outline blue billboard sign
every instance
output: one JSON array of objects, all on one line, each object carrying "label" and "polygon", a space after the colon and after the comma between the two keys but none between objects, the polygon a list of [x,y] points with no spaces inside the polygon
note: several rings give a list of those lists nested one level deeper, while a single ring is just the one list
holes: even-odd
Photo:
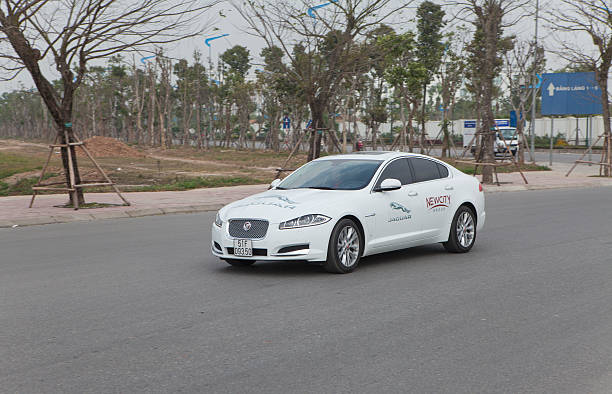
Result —
[{"label": "blue billboard sign", "polygon": [[517,117],[516,111],[512,110],[511,112],[510,110],[510,127],[517,127],[518,122]]},{"label": "blue billboard sign", "polygon": [[[497,127],[509,127],[510,125],[510,120],[508,119],[495,119],[495,123]],[[464,128],[476,128],[477,124],[477,120],[465,120],[464,123]]]},{"label": "blue billboard sign", "polygon": [[578,73],[551,73],[543,75],[542,91],[542,115],[596,115],[602,113],[601,90],[595,78],[595,72],[582,72]]}]

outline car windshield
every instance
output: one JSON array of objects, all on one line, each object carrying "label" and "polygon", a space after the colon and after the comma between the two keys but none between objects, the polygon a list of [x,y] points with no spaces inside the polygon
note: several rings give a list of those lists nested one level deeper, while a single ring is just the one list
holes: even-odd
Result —
[{"label": "car windshield", "polygon": [[367,186],[382,162],[377,160],[339,159],[333,159],[331,160],[320,160],[311,162],[302,167],[283,180],[277,188],[282,190],[287,189],[310,188],[328,190],[358,190]]},{"label": "car windshield", "polygon": [[517,138],[516,133],[516,129],[512,128],[507,128],[509,129],[502,129],[500,130],[504,138],[504,139],[508,140],[512,139]]}]

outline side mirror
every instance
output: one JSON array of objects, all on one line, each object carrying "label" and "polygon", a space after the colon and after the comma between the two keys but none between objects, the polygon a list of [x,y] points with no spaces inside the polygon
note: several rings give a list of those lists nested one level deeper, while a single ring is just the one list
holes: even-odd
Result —
[{"label": "side mirror", "polygon": [[376,191],[381,191],[381,192],[397,190],[401,189],[402,185],[400,181],[397,179],[390,178],[384,180]]},{"label": "side mirror", "polygon": [[269,189],[273,189],[277,187],[281,182],[281,179],[277,179],[279,178],[275,179],[275,180],[271,182]]}]

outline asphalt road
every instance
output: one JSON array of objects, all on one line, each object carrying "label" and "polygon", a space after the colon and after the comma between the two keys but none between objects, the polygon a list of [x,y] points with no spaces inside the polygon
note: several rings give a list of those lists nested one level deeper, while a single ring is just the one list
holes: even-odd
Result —
[{"label": "asphalt road", "polygon": [[494,194],[487,197],[489,221],[470,255],[449,255],[436,245],[367,258],[353,275],[325,274],[319,267],[300,263],[264,263],[241,269],[228,266],[209,255],[209,227],[214,214],[166,216],[0,230],[0,393],[188,392],[331,393],[348,392],[481,393],[605,393],[612,389],[612,188]]}]

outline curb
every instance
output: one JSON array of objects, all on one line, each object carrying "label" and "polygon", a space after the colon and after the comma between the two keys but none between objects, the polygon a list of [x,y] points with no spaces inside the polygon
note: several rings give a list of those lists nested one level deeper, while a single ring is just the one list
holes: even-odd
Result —
[{"label": "curb", "polygon": [[177,214],[184,214],[208,212],[215,211],[223,207],[226,204],[207,204],[194,206],[138,209],[116,212],[104,212],[92,214],[68,214],[48,216],[41,216],[33,218],[16,219],[8,220],[0,220],[0,228],[8,228],[65,223],[127,218],[131,218]]},{"label": "curb", "polygon": [[556,184],[552,185],[508,185],[504,186],[488,185],[484,185],[484,190],[485,194],[495,194],[507,192],[532,191],[544,190],[565,189],[599,188],[600,187],[612,187],[612,183],[601,182],[596,184],[592,183],[587,183],[563,185]]}]

